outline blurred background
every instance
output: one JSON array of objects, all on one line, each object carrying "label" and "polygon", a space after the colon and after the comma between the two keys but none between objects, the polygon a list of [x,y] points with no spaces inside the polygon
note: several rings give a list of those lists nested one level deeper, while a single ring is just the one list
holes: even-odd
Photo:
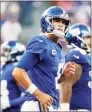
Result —
[{"label": "blurred background", "polygon": [[5,41],[14,40],[18,40],[25,44],[26,46],[27,41],[33,37],[33,36],[38,35],[39,35],[40,31],[40,19],[41,15],[45,9],[49,8],[50,6],[55,5],[63,7],[68,13],[70,17],[71,21],[71,24],[78,23],[83,23],[89,26],[90,28],[91,22],[91,1],[45,1],[47,2],[41,1],[16,1],[18,2],[14,1],[16,2],[1,2],[0,19],[1,37],[1,43],[3,43]]}]

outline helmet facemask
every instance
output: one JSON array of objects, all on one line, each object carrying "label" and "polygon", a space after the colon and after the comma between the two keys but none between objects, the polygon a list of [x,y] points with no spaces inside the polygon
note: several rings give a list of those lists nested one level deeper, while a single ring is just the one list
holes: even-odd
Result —
[{"label": "helmet facemask", "polygon": [[[90,47],[87,42],[88,41],[84,39],[88,36],[84,35],[83,34],[82,39],[81,37],[77,35],[76,38],[77,36],[77,40],[78,38],[81,42],[81,48],[83,49],[88,53],[90,53]],[[91,35],[88,37],[91,38]]]},{"label": "helmet facemask", "polygon": [[[83,49],[88,53],[90,53],[90,48],[87,44],[87,43],[84,39],[84,38],[79,37],[81,36],[76,35],[77,40],[79,40],[81,44],[80,45],[81,49]],[[72,43],[71,44],[72,48],[79,48],[78,45],[76,45]]]},{"label": "helmet facemask", "polygon": [[[46,20],[48,21],[49,25],[49,27],[48,27],[50,30],[49,34],[53,34],[58,37],[62,39],[64,39],[65,36],[68,30],[69,24],[69,20],[67,20],[57,17],[52,18],[54,17],[47,17]],[[62,22],[61,23],[61,21],[62,21]]]}]

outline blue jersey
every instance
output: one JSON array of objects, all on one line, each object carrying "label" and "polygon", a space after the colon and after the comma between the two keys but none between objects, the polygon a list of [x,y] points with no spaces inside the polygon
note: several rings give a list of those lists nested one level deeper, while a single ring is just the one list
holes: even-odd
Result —
[{"label": "blue jersey", "polygon": [[82,67],[82,72],[80,80],[78,81],[77,82],[73,87],[72,90],[72,95],[70,104],[70,108],[74,110],[75,109],[84,109],[91,110],[91,90],[89,85],[91,80],[90,74],[91,68],[91,58],[84,50],[80,49],[75,48],[77,49],[71,50],[71,51],[67,53],[66,58],[66,62],[71,61],[75,62],[76,63],[81,65]]},{"label": "blue jersey", "polygon": [[4,65],[3,69],[2,67],[1,83],[1,96],[4,96],[2,97],[7,96],[8,97],[10,105],[10,107],[2,111],[13,112],[20,112],[21,105],[25,100],[25,96],[21,97],[21,93],[23,92],[20,91],[20,87],[18,87],[18,85],[15,80],[13,76],[12,77],[12,73],[14,69],[16,63],[12,63]]},{"label": "blue jersey", "polygon": [[[62,47],[56,43],[55,43],[50,39],[44,36],[40,35],[41,36],[35,36],[32,40],[28,42],[26,49],[26,51],[23,56],[19,62],[17,67],[25,69],[27,71],[28,71],[29,76],[34,84],[42,91],[50,95],[54,98],[53,107],[58,108],[59,104],[59,96],[57,88],[56,89],[57,77],[58,67],[59,63],[63,62],[64,58],[62,55]],[[30,95],[27,96],[30,96],[30,99],[28,98],[30,100],[37,100],[34,96]]]}]

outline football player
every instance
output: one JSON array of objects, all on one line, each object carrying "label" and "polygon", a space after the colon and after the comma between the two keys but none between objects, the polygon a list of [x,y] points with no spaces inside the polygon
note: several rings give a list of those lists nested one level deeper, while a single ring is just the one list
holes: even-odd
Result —
[{"label": "football player", "polygon": [[[39,36],[35,36],[31,41],[30,39],[27,45],[26,50],[24,54],[16,67],[13,72],[13,75],[20,85],[24,87],[30,94],[27,95],[27,100],[24,104],[22,110],[25,111],[42,111],[42,108],[45,110],[48,110],[48,107],[52,105],[51,109],[58,109],[59,105],[59,96],[57,88],[56,89],[57,77],[58,67],[60,62],[63,63],[64,58],[62,52],[62,46],[60,46],[57,42],[59,37],[63,39],[66,33],[69,26],[70,21],[68,15],[65,10],[60,7],[56,6],[52,6],[43,12],[40,23],[41,23],[41,33]],[[29,78],[28,76],[29,73]],[[28,75],[27,73],[28,71]],[[40,104],[39,102],[40,100]]]},{"label": "football player", "polygon": [[[61,103],[65,103],[65,107],[63,109],[61,104],[61,110],[66,110],[66,106],[67,107],[69,107],[69,103],[70,105],[70,110],[79,110],[79,109],[84,111],[85,110],[91,110],[91,92],[90,83],[91,79],[90,75],[91,67],[91,56],[89,55],[90,51],[90,38],[91,40],[90,28],[87,26],[83,24],[79,23],[72,25],[69,29],[68,33],[66,34],[66,38],[69,44],[70,45],[74,48],[68,52],[66,56],[66,63],[69,62],[75,62],[75,67],[76,67],[75,71],[75,75],[72,75],[72,76],[68,74],[68,70],[66,70],[67,74],[66,75],[64,74],[60,76],[63,77],[63,82],[61,84]],[[68,111],[69,108],[67,108]]]},{"label": "football player", "polygon": [[17,83],[12,75],[12,72],[14,68],[17,64],[17,63],[22,55],[23,55],[25,48],[25,46],[19,42],[17,41],[6,41],[8,42],[4,42],[1,46],[1,65],[2,67],[1,72],[2,70],[1,79],[1,83],[0,81],[1,85],[1,108],[3,112],[20,112],[21,106],[22,104],[25,100],[25,96],[21,96],[22,91],[20,89],[22,88],[18,87],[18,83]]}]

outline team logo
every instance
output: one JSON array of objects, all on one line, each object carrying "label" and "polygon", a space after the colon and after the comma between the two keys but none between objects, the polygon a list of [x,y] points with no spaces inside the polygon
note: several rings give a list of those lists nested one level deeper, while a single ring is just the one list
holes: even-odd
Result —
[{"label": "team logo", "polygon": [[52,50],[52,55],[56,55],[56,50]]},{"label": "team logo", "polygon": [[79,56],[74,55],[75,58],[78,59],[79,59]]}]

